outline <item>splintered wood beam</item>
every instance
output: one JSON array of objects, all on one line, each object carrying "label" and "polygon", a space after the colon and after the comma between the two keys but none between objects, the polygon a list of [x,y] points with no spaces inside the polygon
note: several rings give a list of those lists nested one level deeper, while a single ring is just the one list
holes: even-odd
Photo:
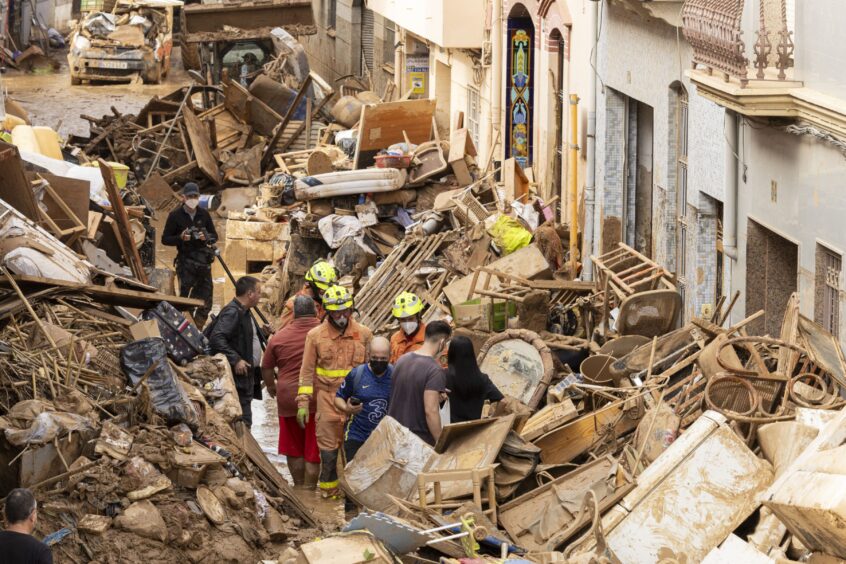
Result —
[{"label": "splintered wood beam", "polygon": [[112,206],[115,217],[118,233],[123,244],[122,246],[125,253],[125,257],[133,273],[138,280],[145,284],[149,282],[131,232],[129,218],[118,188],[113,171],[106,161],[98,158],[99,167],[106,186],[107,195]]}]

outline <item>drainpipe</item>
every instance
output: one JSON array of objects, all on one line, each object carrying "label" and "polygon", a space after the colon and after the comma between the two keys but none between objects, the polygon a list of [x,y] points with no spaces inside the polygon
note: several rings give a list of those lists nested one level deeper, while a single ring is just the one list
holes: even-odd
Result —
[{"label": "drainpipe", "polygon": [[739,171],[740,131],[737,113],[726,110],[725,115],[726,141],[724,155],[725,177],[724,225],[723,234],[723,244],[724,254],[734,261],[738,259],[737,244],[738,214],[738,183]]},{"label": "drainpipe", "polygon": [[[587,100],[588,112],[586,138],[586,178],[584,190],[585,200],[585,224],[583,228],[582,243],[582,279],[586,281],[593,281],[593,264],[589,257],[593,254],[597,254],[594,241],[596,229],[595,204],[596,115],[597,77],[593,69],[596,65],[595,61],[588,81],[589,87]],[[590,12],[588,25],[590,26],[590,42],[595,59],[597,57],[597,34],[598,2],[590,2]]]},{"label": "drainpipe", "polygon": [[495,146],[503,141],[500,134],[501,130],[502,98],[502,23],[503,0],[492,0],[493,9],[491,35],[492,50],[491,85],[491,126],[489,130],[488,148],[492,154],[486,156],[491,163],[494,159],[492,155],[496,154]]},{"label": "drainpipe", "polygon": [[568,173],[569,189],[570,233],[570,266],[572,279],[576,279],[578,268],[578,183],[577,179],[578,169],[578,109],[579,97],[575,94],[570,94],[570,148]]}]

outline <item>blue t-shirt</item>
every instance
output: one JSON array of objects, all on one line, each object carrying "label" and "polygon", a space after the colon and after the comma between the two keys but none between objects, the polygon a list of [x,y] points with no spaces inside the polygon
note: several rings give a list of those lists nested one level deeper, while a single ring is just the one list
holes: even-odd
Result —
[{"label": "blue t-shirt", "polygon": [[[387,413],[389,400],[391,396],[392,374],[393,366],[389,365],[385,373],[378,377],[374,375],[368,364],[363,364],[353,369],[345,378],[343,383],[336,393],[337,397],[341,398],[345,401],[353,397],[357,398],[362,401],[363,408],[361,412],[351,417],[347,425],[346,439],[359,442],[365,442],[372,432]],[[356,375],[359,371],[361,373],[356,383]]]}]

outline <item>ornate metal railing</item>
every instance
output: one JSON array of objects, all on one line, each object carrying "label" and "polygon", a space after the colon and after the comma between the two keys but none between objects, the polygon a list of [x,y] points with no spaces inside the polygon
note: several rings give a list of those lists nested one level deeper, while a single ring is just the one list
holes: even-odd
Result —
[{"label": "ornate metal railing", "polygon": [[[731,77],[737,77],[742,85],[747,86],[749,79],[749,66],[741,23],[745,0],[686,0],[682,12],[684,34],[694,51],[694,65],[701,64],[711,72],[715,70],[722,72],[726,81]],[[766,68],[777,68],[779,80],[786,80],[786,69],[792,67],[794,46],[792,36],[787,23],[786,0],[759,0],[759,27],[756,33],[757,39],[753,47],[756,79],[767,80]]]}]

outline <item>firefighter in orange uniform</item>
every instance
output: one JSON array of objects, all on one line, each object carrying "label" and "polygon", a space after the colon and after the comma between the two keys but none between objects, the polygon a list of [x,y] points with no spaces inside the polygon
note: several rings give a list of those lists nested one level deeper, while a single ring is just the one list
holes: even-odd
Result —
[{"label": "firefighter in orange uniform", "polygon": [[297,296],[303,295],[312,298],[315,302],[316,317],[321,320],[324,315],[324,311],[322,307],[322,295],[328,287],[335,283],[337,276],[336,270],[333,266],[323,259],[319,259],[310,267],[305,276],[305,283],[301,289],[287,300],[283,307],[278,324],[277,330],[282,328],[293,320],[293,309],[294,301]]},{"label": "firefighter in orange uniform", "polygon": [[370,343],[372,339],[372,331],[351,318],[353,302],[351,294],[342,286],[333,285],[328,287],[323,295],[323,305],[327,315],[322,323],[307,334],[302,366],[300,372],[297,401],[298,407],[297,420],[304,427],[309,418],[308,403],[313,394],[317,402],[316,419],[316,431],[321,460],[321,469],[318,485],[324,497],[336,497],[339,493],[337,466],[338,450],[342,444],[345,416],[334,407],[334,400],[337,391],[352,368],[368,361]]},{"label": "firefighter in orange uniform", "polygon": [[421,347],[425,339],[426,324],[421,321],[421,313],[424,308],[423,302],[416,294],[404,291],[395,298],[392,314],[399,321],[400,327],[390,338],[390,363],[395,364],[399,357],[408,352],[415,351]]}]

